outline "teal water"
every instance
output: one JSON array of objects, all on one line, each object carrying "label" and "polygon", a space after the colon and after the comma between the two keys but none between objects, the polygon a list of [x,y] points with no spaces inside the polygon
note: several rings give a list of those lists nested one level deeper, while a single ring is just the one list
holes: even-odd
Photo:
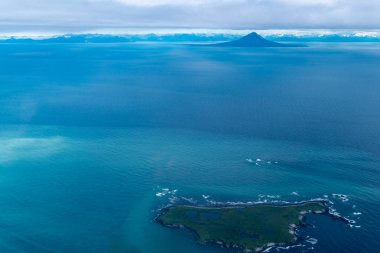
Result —
[{"label": "teal water", "polygon": [[[355,44],[317,44],[301,49],[216,49],[160,44],[116,44],[106,45],[78,44],[68,45],[8,44],[0,45],[0,171],[0,252],[100,252],[132,253],[139,252],[235,252],[210,245],[198,245],[190,233],[162,228],[153,221],[158,209],[170,203],[249,203],[257,201],[299,201],[325,197],[332,201],[332,208],[354,222],[351,226],[329,217],[312,215],[307,218],[311,225],[299,232],[309,242],[285,252],[376,252],[379,247],[380,176],[379,172],[380,100],[378,67],[380,56],[377,44]],[[346,194],[348,199],[344,200],[333,194]]]}]

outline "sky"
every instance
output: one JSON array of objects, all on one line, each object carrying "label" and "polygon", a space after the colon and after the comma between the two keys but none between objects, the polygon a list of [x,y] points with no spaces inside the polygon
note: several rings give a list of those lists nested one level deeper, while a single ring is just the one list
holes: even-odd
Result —
[{"label": "sky", "polygon": [[88,29],[119,27],[164,27],[187,28],[228,29],[306,29],[310,28],[327,29],[380,29],[380,0],[0,0],[0,32],[42,30],[46,31],[60,30],[68,32],[77,32]]}]

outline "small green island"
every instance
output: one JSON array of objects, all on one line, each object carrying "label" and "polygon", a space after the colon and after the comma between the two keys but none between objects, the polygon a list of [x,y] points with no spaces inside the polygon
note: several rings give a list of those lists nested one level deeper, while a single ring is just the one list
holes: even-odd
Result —
[{"label": "small green island", "polygon": [[166,227],[179,228],[186,228],[193,232],[201,244],[210,243],[215,243],[223,247],[240,249],[259,252],[273,246],[285,246],[295,244],[298,240],[295,231],[298,226],[305,224],[305,215],[309,213],[327,213],[328,209],[324,201],[314,201],[295,204],[283,205],[274,205],[264,204],[247,206],[231,207],[208,207],[186,206],[171,206],[163,209],[156,219],[156,221]]}]

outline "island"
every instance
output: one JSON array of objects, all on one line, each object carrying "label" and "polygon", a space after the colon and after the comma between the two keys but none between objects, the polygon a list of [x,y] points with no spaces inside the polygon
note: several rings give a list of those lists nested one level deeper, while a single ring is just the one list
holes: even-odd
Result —
[{"label": "island", "polygon": [[275,42],[266,39],[261,36],[255,32],[253,32],[237,40],[232,41],[213,44],[209,44],[209,46],[220,47],[305,47],[305,45],[293,44],[287,44]]},{"label": "island", "polygon": [[186,228],[194,233],[200,244],[214,243],[227,248],[236,248],[248,251],[254,251],[259,252],[264,250],[269,247],[278,246],[287,246],[297,243],[299,239],[296,234],[296,228],[305,224],[305,218],[307,213],[328,213],[328,209],[325,201],[311,201],[302,203],[283,205],[265,204],[231,207],[232,206],[218,207],[180,206],[170,206],[163,209],[157,217],[156,221],[166,227],[177,228]]}]

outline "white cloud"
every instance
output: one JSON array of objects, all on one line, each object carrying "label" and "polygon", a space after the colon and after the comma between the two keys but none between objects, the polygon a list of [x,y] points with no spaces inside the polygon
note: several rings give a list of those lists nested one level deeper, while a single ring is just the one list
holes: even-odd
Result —
[{"label": "white cloud", "polygon": [[[154,6],[171,5],[175,5],[179,6],[184,5],[182,6],[195,5],[201,5],[210,2],[210,1],[211,0],[195,0],[191,1],[175,0],[116,0],[116,1],[127,5],[138,6]],[[215,2],[213,1],[211,1],[211,2]]]},{"label": "white cloud", "polygon": [[[334,6],[340,2],[339,0],[277,0],[277,2],[287,5],[302,6],[327,6],[329,7]],[[276,0],[272,1],[273,2]]]},{"label": "white cloud", "polygon": [[24,29],[28,26],[45,26],[41,28],[46,30],[46,26],[55,27],[65,27],[71,29],[82,27],[178,27],[215,28],[248,28],[252,29],[263,28],[380,28],[380,0],[374,0],[238,0],[64,0],[0,0],[0,29]]},{"label": "white cloud", "polygon": [[1,150],[0,155],[0,165],[2,165],[17,161],[29,159],[34,159],[43,158],[51,155],[59,151],[63,147],[64,143],[64,139],[61,137],[47,137],[43,138],[21,137],[0,137],[0,146]]},{"label": "white cloud", "polygon": [[[276,3],[285,5],[308,6],[322,5],[323,6],[332,6],[338,3],[340,0],[115,0],[118,2],[126,4],[132,6],[160,6],[164,5],[185,6],[194,6],[214,4],[224,4],[228,3],[235,4],[243,3],[250,4],[248,3],[257,4],[267,3],[272,4],[276,4]],[[92,0],[95,1],[102,1],[100,0]]]}]

